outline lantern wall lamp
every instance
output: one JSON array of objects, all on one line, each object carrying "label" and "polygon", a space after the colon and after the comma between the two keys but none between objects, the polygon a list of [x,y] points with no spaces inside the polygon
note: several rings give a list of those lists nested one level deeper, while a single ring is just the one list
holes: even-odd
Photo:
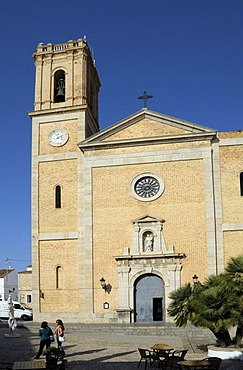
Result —
[{"label": "lantern wall lamp", "polygon": [[195,273],[194,276],[192,278],[194,285],[197,285],[199,281],[198,282],[198,277]]},{"label": "lantern wall lamp", "polygon": [[107,286],[104,278],[102,277],[100,280],[100,282],[102,289],[106,290],[105,291],[106,293],[107,289]]}]

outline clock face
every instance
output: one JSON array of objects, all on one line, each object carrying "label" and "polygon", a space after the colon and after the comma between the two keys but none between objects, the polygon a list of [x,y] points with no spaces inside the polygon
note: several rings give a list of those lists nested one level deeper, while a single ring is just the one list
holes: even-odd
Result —
[{"label": "clock face", "polygon": [[68,133],[66,131],[59,129],[57,129],[53,131],[49,134],[49,143],[53,146],[61,146],[65,144],[68,140]]}]

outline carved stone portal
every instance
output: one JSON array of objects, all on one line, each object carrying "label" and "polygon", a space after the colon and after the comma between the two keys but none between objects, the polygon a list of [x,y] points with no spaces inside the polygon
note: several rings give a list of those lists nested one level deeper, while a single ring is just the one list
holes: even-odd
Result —
[{"label": "carved stone portal", "polygon": [[[126,247],[122,255],[114,257],[117,263],[118,282],[119,286],[118,293],[118,306],[116,309],[118,322],[125,323],[136,322],[137,316],[135,297],[136,282],[140,279],[149,275],[160,278],[163,288],[159,298],[163,303],[163,308],[164,315],[163,320],[167,322],[174,321],[168,316],[167,311],[170,299],[169,298],[170,293],[180,287],[182,265],[181,260],[186,256],[182,253],[175,253],[173,245],[166,248],[163,232],[163,226],[164,220],[147,215],[133,221],[134,233],[133,240],[131,248]],[[153,303],[148,307],[153,311]]]}]

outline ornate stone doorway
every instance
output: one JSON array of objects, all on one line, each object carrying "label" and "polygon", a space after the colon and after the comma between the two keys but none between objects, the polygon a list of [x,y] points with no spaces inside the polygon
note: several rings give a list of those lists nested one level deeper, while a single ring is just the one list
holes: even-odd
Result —
[{"label": "ornate stone doorway", "polygon": [[152,274],[145,274],[140,277],[135,281],[134,288],[134,322],[143,322],[164,321],[164,285],[163,281],[159,276]]},{"label": "ornate stone doorway", "polygon": [[167,248],[165,242],[163,234],[163,226],[164,220],[153,217],[154,216],[145,215],[133,221],[134,234],[131,247],[124,248],[123,255],[116,256],[114,257],[117,262],[118,284],[118,305],[116,309],[117,313],[118,322],[122,323],[139,322],[167,322],[174,321],[168,315],[167,311],[170,293],[180,287],[182,263],[181,260],[185,258],[184,253],[175,253],[173,244]]}]

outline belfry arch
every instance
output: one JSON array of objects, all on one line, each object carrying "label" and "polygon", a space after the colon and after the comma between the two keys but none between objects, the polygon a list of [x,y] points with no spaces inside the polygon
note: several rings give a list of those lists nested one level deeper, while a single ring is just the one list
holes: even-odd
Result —
[{"label": "belfry arch", "polygon": [[65,87],[66,83],[65,78],[65,71],[61,69],[60,69],[56,71],[54,75],[54,96],[53,98],[55,103],[65,102]]},{"label": "belfry arch", "polygon": [[66,80],[65,79],[65,71],[64,71],[61,69],[60,69],[56,71],[54,75],[54,98],[53,96],[54,103],[58,103],[65,102],[66,98],[65,93]]}]

